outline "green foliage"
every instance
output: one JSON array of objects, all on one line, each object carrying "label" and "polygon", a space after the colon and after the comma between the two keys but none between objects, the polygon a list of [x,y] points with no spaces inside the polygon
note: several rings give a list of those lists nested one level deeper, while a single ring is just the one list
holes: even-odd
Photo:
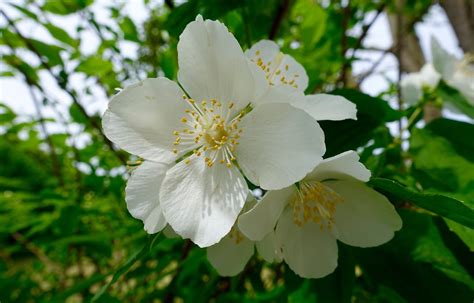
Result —
[{"label": "green foliage", "polygon": [[[423,111],[421,105],[404,111],[392,108],[387,101],[397,96],[392,89],[377,97],[362,93],[349,83],[346,87],[338,80],[342,66],[354,58],[345,58],[342,44],[344,9],[339,1],[282,0],[242,1],[199,0],[179,1],[143,1],[149,14],[145,23],[137,22],[125,7],[125,1],[109,2],[104,10],[111,14],[106,21],[97,19],[94,0],[48,0],[40,2],[28,1],[4,5],[17,13],[11,22],[1,22],[0,34],[1,76],[22,79],[39,97],[37,101],[40,109],[56,110],[67,116],[55,115],[55,119],[17,113],[0,100],[0,302],[148,302],[159,301],[210,302],[472,302],[474,293],[474,124],[441,118],[426,124],[411,125],[403,138],[391,134],[387,125]],[[178,71],[176,46],[180,32],[198,14],[225,22],[244,49],[274,32],[274,40],[305,66],[310,79],[307,93],[328,92],[345,97],[358,106],[357,120],[320,122],[326,134],[327,158],[352,148],[357,151],[373,176],[370,185],[388,197],[402,217],[404,226],[392,241],[380,247],[359,249],[339,243],[339,266],[334,273],[322,279],[306,280],[296,276],[285,264],[268,264],[255,255],[242,274],[232,278],[220,277],[206,260],[206,251],[180,239],[146,234],[141,222],[129,216],[124,200],[125,179],[137,160],[124,152],[114,150],[101,134],[99,116],[83,109],[96,97],[90,83],[109,98],[116,89],[142,78],[162,75],[175,80]],[[474,118],[472,108],[460,93],[442,82],[435,92],[443,103],[451,104],[468,117]],[[380,6],[379,1],[352,0],[347,22],[349,30]],[[432,1],[418,1],[406,4],[403,10],[415,19],[421,18]],[[25,30],[21,23],[38,26],[49,36],[44,41]],[[59,96],[51,94],[45,80],[47,74],[63,92]],[[61,23],[71,17],[81,20],[72,31]],[[130,45],[139,50],[135,58],[125,51],[123,45]],[[358,36],[347,37],[347,47],[355,47]],[[87,84],[80,90],[72,85],[77,77]],[[82,49],[90,44],[92,34],[97,42],[86,54]],[[393,9],[396,2],[388,1],[387,8]],[[281,13],[283,17],[275,29],[277,16]]]}]

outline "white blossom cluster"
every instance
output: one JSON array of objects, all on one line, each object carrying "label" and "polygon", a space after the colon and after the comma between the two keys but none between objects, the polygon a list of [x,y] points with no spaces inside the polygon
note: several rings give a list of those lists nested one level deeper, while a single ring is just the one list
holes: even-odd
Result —
[{"label": "white blossom cluster", "polygon": [[444,80],[447,84],[458,90],[464,97],[468,103],[474,106],[474,59],[472,54],[467,54],[460,60],[455,57],[442,48],[439,41],[432,37],[431,44],[432,62],[426,63],[419,72],[410,73],[403,78],[401,82],[401,88],[402,98],[410,105],[414,105],[421,101],[424,94],[424,90],[432,91],[438,86],[440,79]]},{"label": "white blossom cluster", "polygon": [[[235,275],[242,271],[256,249],[261,257],[269,262],[286,262],[292,270],[302,277],[317,278],[330,274],[337,266],[338,251],[337,240],[353,246],[368,247],[380,245],[390,240],[402,224],[400,217],[386,198],[366,185],[371,173],[360,163],[357,153],[351,150],[325,160],[325,137],[317,121],[356,119],[356,106],[342,97],[326,94],[304,95],[309,81],[305,69],[291,56],[282,53],[275,42],[262,40],[244,52],[234,37],[222,23],[197,17],[181,34],[178,44],[179,84],[163,77],[148,79],[127,87],[113,97],[103,117],[103,127],[108,138],[123,149],[144,159],[143,163],[133,171],[126,188],[126,203],[132,216],[143,221],[147,233],[157,233],[165,228],[207,250],[208,259],[221,275]],[[267,191],[258,202],[249,189],[250,183]]]}]

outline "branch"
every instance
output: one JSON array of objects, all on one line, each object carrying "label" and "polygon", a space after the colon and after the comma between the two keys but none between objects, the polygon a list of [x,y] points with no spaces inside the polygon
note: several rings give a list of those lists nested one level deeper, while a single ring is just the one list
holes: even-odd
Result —
[{"label": "branch", "polygon": [[341,37],[341,56],[344,62],[342,66],[341,71],[339,78],[337,82],[341,82],[343,86],[346,86],[347,78],[347,71],[350,66],[350,62],[349,60],[345,60],[345,55],[347,51],[348,48],[347,43],[347,38],[346,32],[348,28],[348,25],[350,17],[350,0],[349,0],[347,4],[344,8],[343,11],[342,21],[341,28],[342,26],[341,32],[342,30]]},{"label": "branch", "polygon": [[8,23],[13,29],[20,38],[21,38],[28,48],[31,51],[37,56],[40,61],[41,66],[55,79],[60,87],[70,96],[74,103],[87,120],[92,127],[97,130],[99,134],[107,145],[111,151],[113,151],[117,158],[121,161],[123,165],[127,164],[126,158],[121,154],[116,151],[114,147],[112,142],[106,137],[102,130],[101,126],[93,119],[88,115],[84,107],[82,106],[77,98],[76,93],[68,88],[67,83],[68,81],[67,76],[64,72],[64,77],[60,77],[52,72],[52,68],[49,63],[44,60],[41,54],[31,42],[31,41],[24,37],[14,23],[3,10],[0,9],[0,14],[4,16]]},{"label": "branch", "polygon": [[284,17],[289,8],[290,2],[290,0],[283,0],[278,8],[275,18],[270,29],[270,31],[268,37],[270,40],[274,40],[283,20]]},{"label": "branch", "polygon": [[64,185],[64,179],[62,175],[61,168],[56,152],[55,147],[47,130],[44,120],[39,102],[32,88],[32,84],[29,83],[29,79],[25,79],[28,84],[29,92],[33,102],[37,115],[39,119],[40,126],[45,137],[45,140],[49,147],[52,165],[53,174],[55,175],[58,180],[61,187],[65,186]]}]

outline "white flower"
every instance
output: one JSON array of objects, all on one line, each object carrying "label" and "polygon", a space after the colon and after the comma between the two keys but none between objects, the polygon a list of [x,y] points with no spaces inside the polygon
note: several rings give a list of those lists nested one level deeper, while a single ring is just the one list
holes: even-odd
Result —
[{"label": "white flower", "polygon": [[431,40],[431,48],[433,59],[433,64],[437,71],[441,74],[443,79],[450,85],[460,91],[471,105],[474,105],[474,67],[472,55],[467,55],[461,60],[456,59],[453,55],[449,54],[446,50],[441,47],[437,39],[433,37]]},{"label": "white flower", "polygon": [[159,232],[166,226],[167,222],[163,215],[159,199],[159,194],[160,186],[166,174],[166,172],[172,165],[162,163],[158,163],[150,161],[143,161],[132,173],[127,183],[126,190],[126,201],[128,210],[132,216],[143,221],[145,230],[150,234]]},{"label": "white flower", "polygon": [[250,211],[241,215],[238,222],[239,228],[248,238],[258,241],[275,228],[277,240],[281,245],[284,260],[294,272],[305,278],[317,278],[325,276],[334,271],[337,266],[338,249],[336,239],[348,245],[363,247],[368,247],[380,245],[390,240],[396,231],[401,228],[402,222],[391,203],[382,195],[364,184],[370,177],[370,172],[358,161],[359,157],[355,152],[349,151],[330,158],[326,159],[299,183],[299,188],[294,185],[278,191],[269,191],[259,203]]},{"label": "white flower", "polygon": [[[221,276],[233,276],[239,274],[245,267],[245,266],[254,253],[254,246],[265,261],[269,262],[281,262],[282,258],[281,253],[277,244],[274,231],[270,231],[261,241],[253,241],[249,239],[243,234],[241,232],[235,223],[230,232],[216,244],[213,245],[207,248],[207,252],[208,260]],[[242,212],[246,212],[254,206],[256,202],[255,198],[250,194]]]},{"label": "white flower", "polygon": [[437,86],[441,77],[439,73],[435,69],[431,63],[426,63],[419,72],[410,73],[403,78],[400,84],[402,97],[404,101],[411,105],[415,105],[422,99],[423,95],[423,88],[427,89],[432,90]]},{"label": "white flower", "polygon": [[275,42],[267,40],[260,40],[244,53],[257,68],[253,70],[255,79],[259,83],[263,82],[267,84],[267,89],[260,92],[259,102],[264,103],[289,103],[295,107],[305,110],[308,113],[316,120],[333,120],[356,119],[356,108],[355,104],[340,96],[326,94],[304,95],[304,92],[308,85],[308,77],[304,67],[300,64],[291,56],[280,52],[280,48]]},{"label": "white flower", "polygon": [[[178,43],[179,82],[184,91],[175,83],[165,78],[147,79],[124,89],[113,97],[103,118],[104,131],[108,138],[122,148],[147,160],[158,162],[177,161],[167,171],[160,186],[155,184],[164,218],[182,238],[189,238],[202,248],[216,243],[229,232],[244,204],[248,190],[244,176],[253,183],[267,189],[279,189],[290,185],[303,177],[320,162],[325,151],[323,132],[317,123],[306,113],[287,104],[265,104],[257,98],[262,89],[254,80],[250,62],[244,55],[237,41],[220,22],[202,19],[199,15],[196,20],[187,25]],[[155,178],[154,173],[150,171],[150,178]]]}]

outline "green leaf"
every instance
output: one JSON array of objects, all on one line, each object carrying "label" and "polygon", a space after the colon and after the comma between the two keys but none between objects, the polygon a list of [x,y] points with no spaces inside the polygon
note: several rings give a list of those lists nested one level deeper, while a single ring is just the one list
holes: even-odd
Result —
[{"label": "green leaf", "polygon": [[132,20],[128,17],[125,17],[120,21],[119,26],[122,31],[124,35],[124,39],[127,40],[135,42],[140,42],[139,36],[137,28]]},{"label": "green leaf", "polygon": [[98,55],[93,55],[82,60],[80,64],[76,67],[76,71],[83,72],[88,75],[91,76],[101,77],[105,76],[113,71],[113,66],[112,62],[104,60],[103,58]]},{"label": "green leaf", "polygon": [[450,103],[456,107],[457,109],[471,118],[474,118],[474,106],[470,104],[462,94],[457,90],[447,85],[445,82],[441,81],[436,89],[437,94],[445,101]]},{"label": "green leaf", "polygon": [[407,201],[436,214],[452,220],[470,228],[474,228],[474,210],[463,202],[450,197],[437,194],[424,193],[416,192],[392,180],[380,178],[374,178],[369,183],[376,189],[382,192],[389,194],[401,201]]},{"label": "green leaf", "polygon": [[73,47],[73,48],[77,48],[79,45],[79,41],[71,37],[66,31],[59,27],[51,23],[44,23],[45,28],[47,29],[54,38],[60,41]]},{"label": "green leaf", "polygon": [[[353,248],[357,259],[362,269],[361,279],[370,285],[368,289],[376,289],[382,286],[391,288],[402,298],[409,302],[430,302],[434,303],[457,302],[469,302],[472,298],[474,287],[474,281],[465,268],[461,265],[453,254],[445,245],[433,217],[401,208],[399,212],[402,218],[404,226],[395,236],[393,240],[386,244],[372,249],[358,248]],[[386,302],[379,298],[370,296],[368,302]]]},{"label": "green leaf", "polygon": [[474,229],[470,228],[467,227],[453,221],[446,219],[446,222],[450,230],[453,232],[464,242],[471,252],[474,252]]},{"label": "green leaf", "polygon": [[456,151],[456,152],[464,157],[469,161],[474,162],[474,140],[469,140],[466,138],[472,137],[474,133],[474,124],[458,121],[440,118],[434,120],[425,127],[429,131],[448,140]]},{"label": "green leaf", "polygon": [[306,47],[312,47],[320,40],[324,33],[326,29],[326,24],[328,16],[326,12],[317,2],[310,0],[301,0],[296,2],[296,3],[292,9],[292,19],[301,20],[301,22],[299,25],[300,29],[301,41]]},{"label": "green leaf", "polygon": [[46,0],[42,8],[45,11],[61,15],[67,15],[76,12],[85,8],[94,2],[94,0]]},{"label": "green leaf", "polygon": [[349,149],[356,149],[361,146],[364,146],[367,142],[375,137],[377,133],[386,129],[385,123],[399,119],[402,115],[400,112],[396,111],[389,106],[387,102],[381,99],[372,97],[352,89],[341,89],[333,92],[333,94],[340,95],[346,98],[350,101],[356,104],[357,110],[357,120],[331,121],[321,121],[319,122],[325,133],[327,151],[325,155],[327,157],[333,156]]},{"label": "green leaf", "polygon": [[34,39],[28,39],[33,47],[34,47],[34,51],[40,54],[43,58],[47,59],[47,62],[49,66],[63,65],[63,61],[60,55],[60,52],[65,49],[58,46],[50,44],[45,43],[41,41]]},{"label": "green leaf", "polygon": [[37,15],[33,13],[27,9],[18,5],[11,3],[7,3],[10,5],[14,7],[26,16],[36,21],[38,21]]},{"label": "green leaf", "polygon": [[410,152],[412,156],[414,169],[419,175],[419,180],[424,189],[437,192],[449,193],[449,195],[465,201],[470,207],[474,208],[474,163],[459,155],[450,141],[441,136],[438,136],[431,131],[423,129],[414,129],[410,141]]}]

